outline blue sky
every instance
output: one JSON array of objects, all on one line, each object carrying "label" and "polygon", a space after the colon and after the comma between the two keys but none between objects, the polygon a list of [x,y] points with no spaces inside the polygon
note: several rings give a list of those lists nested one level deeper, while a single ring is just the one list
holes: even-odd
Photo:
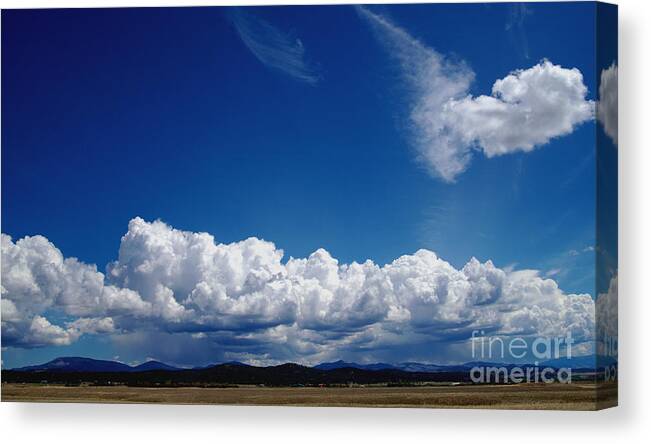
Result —
[{"label": "blue sky", "polygon": [[[442,180],[419,157],[408,118],[413,104],[403,67],[360,13],[350,6],[322,7],[124,9],[3,11],[2,136],[2,232],[17,240],[28,235],[42,234],[64,254],[104,270],[106,264],[117,259],[121,240],[134,216],[149,222],[159,219],[179,230],[212,233],[217,242],[230,243],[253,237],[273,242],[288,257],[303,258],[322,247],[341,263],[372,261],[380,266],[425,247],[459,270],[473,257],[502,269],[534,269],[555,280],[564,292],[595,295],[594,272],[595,210],[595,121],[577,123],[569,134],[557,137],[529,152],[519,151],[491,158],[474,149],[472,160],[453,182]],[[473,96],[490,95],[494,82],[517,70],[527,70],[545,59],[564,68],[578,68],[587,89],[586,100],[597,100],[593,4],[587,3],[510,5],[506,4],[373,6],[372,13],[386,18],[430,49],[456,63],[460,61],[475,75],[467,93]],[[138,360],[154,355],[148,350],[128,350],[110,337],[88,335],[71,345],[24,349],[11,347],[3,352],[4,365],[25,363],[65,353]],[[51,320],[69,318],[51,309]]]}]

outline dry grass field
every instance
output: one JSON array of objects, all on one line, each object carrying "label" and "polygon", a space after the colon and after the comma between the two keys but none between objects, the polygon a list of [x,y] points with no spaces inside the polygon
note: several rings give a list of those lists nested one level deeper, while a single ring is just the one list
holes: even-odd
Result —
[{"label": "dry grass field", "polygon": [[[53,385],[25,384],[6,384],[2,385],[1,401],[40,402],[132,403],[204,404],[320,406],[361,407],[403,407],[458,408],[596,410],[595,384],[527,384],[503,386],[492,385],[478,386],[381,387],[349,388],[312,388],[308,387],[292,388],[242,387],[232,388],[138,388],[122,386],[110,387],[69,387]],[[616,385],[603,387],[600,398],[599,407],[616,406]]]}]

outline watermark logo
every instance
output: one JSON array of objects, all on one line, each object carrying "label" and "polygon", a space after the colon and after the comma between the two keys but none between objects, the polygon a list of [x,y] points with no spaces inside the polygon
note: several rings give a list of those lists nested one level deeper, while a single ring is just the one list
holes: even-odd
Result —
[{"label": "watermark logo", "polygon": [[[564,337],[551,338],[541,337],[534,338],[487,336],[482,330],[474,330],[470,338],[472,357],[475,364],[470,371],[470,377],[473,383],[550,383],[554,382],[567,383],[572,383],[572,367],[540,365],[541,362],[559,358],[572,359],[572,346],[574,342],[570,333]],[[496,364],[492,361],[507,362],[518,362],[526,357],[531,357],[536,360],[530,364]]]},{"label": "watermark logo", "polygon": [[603,333],[603,339],[597,343],[598,356],[597,361],[597,367],[603,368],[605,382],[614,381],[617,379],[618,373],[617,361],[618,353],[618,337],[610,335],[607,333]]}]

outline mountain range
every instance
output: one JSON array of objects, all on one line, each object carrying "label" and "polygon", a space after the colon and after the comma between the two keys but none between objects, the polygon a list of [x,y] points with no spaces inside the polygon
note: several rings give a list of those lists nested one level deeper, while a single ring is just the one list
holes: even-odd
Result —
[{"label": "mountain range", "polygon": [[[218,366],[243,367],[249,367],[258,368],[240,362],[234,361],[189,369],[177,367],[157,361],[151,360],[136,366],[131,366],[120,362],[79,357],[60,357],[46,363],[11,369],[18,372],[95,372],[128,373],[161,371],[203,370]],[[338,361],[322,363],[311,368],[318,370],[327,371],[348,368],[369,371],[396,371],[416,373],[467,372],[472,368],[478,366],[490,367],[495,366],[499,367],[503,366],[512,367],[516,365],[526,367],[534,364],[508,364],[492,362],[482,362],[476,361],[459,364],[446,365],[409,362],[395,364],[381,363],[361,364],[339,360]],[[594,369],[597,365],[597,356],[589,355],[570,358],[561,358],[540,362],[537,366],[544,367],[582,369]],[[616,364],[615,358],[605,357],[599,357],[599,366]]]}]

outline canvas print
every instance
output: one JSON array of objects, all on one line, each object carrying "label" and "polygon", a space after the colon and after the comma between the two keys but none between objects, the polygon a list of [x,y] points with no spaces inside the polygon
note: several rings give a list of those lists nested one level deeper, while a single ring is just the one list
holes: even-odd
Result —
[{"label": "canvas print", "polygon": [[617,157],[617,6],[597,2],[298,6],[2,10],[2,212],[1,281],[2,401],[52,402],[214,404],[594,410],[617,405],[618,336]]}]

